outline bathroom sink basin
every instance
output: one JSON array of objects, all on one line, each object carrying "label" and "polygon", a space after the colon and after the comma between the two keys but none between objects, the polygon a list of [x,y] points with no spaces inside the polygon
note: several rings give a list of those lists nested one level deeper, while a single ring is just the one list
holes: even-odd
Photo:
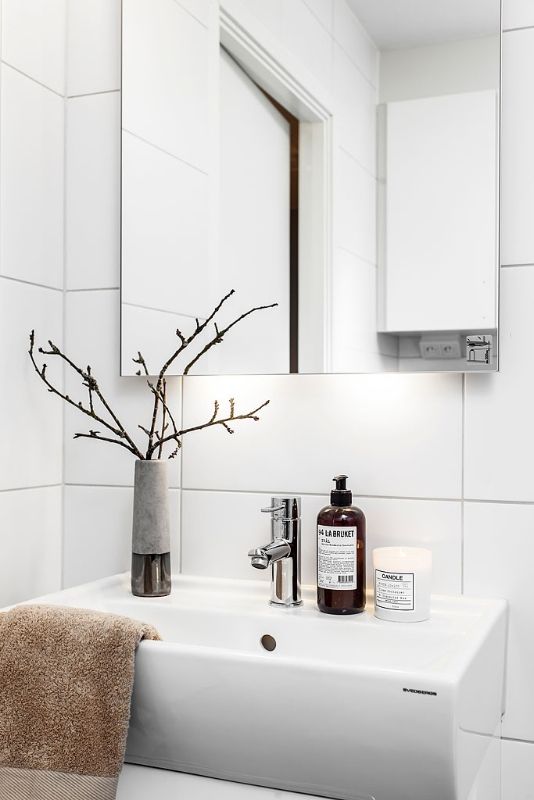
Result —
[{"label": "bathroom sink basin", "polygon": [[304,590],[302,608],[271,608],[267,603],[268,586],[264,582],[233,581],[175,576],[170,598],[142,599],[130,596],[128,575],[120,575],[47,596],[39,602],[87,607],[128,615],[157,625],[164,642],[142,641],[138,651],[127,757],[130,762],[345,800],[466,800],[493,736],[498,732],[503,709],[506,608],[504,601],[454,597],[434,597],[432,618],[424,623],[403,624],[378,621],[370,612],[345,618],[318,613],[312,588]]}]

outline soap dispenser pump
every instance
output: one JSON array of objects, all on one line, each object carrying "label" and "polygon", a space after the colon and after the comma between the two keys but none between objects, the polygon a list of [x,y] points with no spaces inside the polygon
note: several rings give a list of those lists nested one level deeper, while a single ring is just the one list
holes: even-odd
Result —
[{"label": "soap dispenser pump", "polygon": [[365,607],[365,536],[366,522],[364,514],[359,508],[352,506],[352,491],[346,487],[347,475],[338,475],[333,479],[336,487],[331,493],[331,504],[320,511],[317,518],[317,602],[320,611],[331,614],[348,615],[362,612]]}]

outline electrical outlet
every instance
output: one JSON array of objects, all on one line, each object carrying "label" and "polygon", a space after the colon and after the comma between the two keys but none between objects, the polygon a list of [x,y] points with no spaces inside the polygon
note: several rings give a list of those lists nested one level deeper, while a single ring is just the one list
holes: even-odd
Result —
[{"label": "electrical outlet", "polygon": [[421,357],[425,359],[430,359],[441,358],[441,350],[440,346],[438,342],[420,340],[420,347]]},{"label": "electrical outlet", "polygon": [[461,347],[459,337],[453,337],[441,340],[433,339],[426,339],[422,337],[419,343],[420,354],[423,359],[438,359],[461,358]]}]

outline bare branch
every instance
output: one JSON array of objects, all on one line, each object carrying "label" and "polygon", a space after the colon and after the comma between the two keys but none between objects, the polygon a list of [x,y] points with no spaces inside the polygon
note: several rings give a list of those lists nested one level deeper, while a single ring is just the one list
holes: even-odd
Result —
[{"label": "bare branch", "polygon": [[118,439],[101,436],[98,431],[91,430],[89,433],[76,433],[73,435],[73,439],[86,438],[110,443],[118,445],[126,449],[130,452],[133,452],[127,443]]},{"label": "bare branch", "polygon": [[128,444],[126,448],[139,458],[142,458],[142,454],[128,435],[116,416],[109,408],[108,404],[103,398],[96,381],[91,373],[83,370],[75,364],[50,341],[48,351],[43,348],[38,349],[40,353],[59,357],[68,364],[78,374],[82,377],[82,383],[90,392],[94,392],[108,411],[116,426],[112,425],[95,412],[94,408],[87,408],[81,401],[77,402],[71,399],[69,395],[56,388],[46,376],[46,363],[40,369],[34,356],[35,342],[35,334],[33,330],[30,335],[30,347],[28,352],[34,368],[36,372],[47,387],[49,392],[54,393],[72,406],[101,424],[120,439],[125,439]]},{"label": "bare branch", "polygon": [[[229,433],[233,433],[233,429],[229,427],[228,423],[233,421],[242,420],[246,420],[259,421],[258,413],[270,403],[269,399],[254,409],[244,414],[229,416],[225,418],[217,419],[214,415],[209,421],[202,424],[181,430],[163,437],[160,441],[153,446],[153,450],[160,445],[173,440],[178,442],[181,437],[189,433],[220,425],[226,429]],[[148,450],[146,458],[151,458]]]},{"label": "bare branch", "polygon": [[214,411],[212,416],[209,423],[213,423],[217,416],[219,411],[219,404],[218,400],[214,400]]},{"label": "bare branch", "polygon": [[[205,346],[187,365],[183,374],[187,374],[191,369],[214,345],[222,342],[224,335],[240,322],[255,312],[275,307],[277,303],[256,307],[242,314],[221,329],[214,318],[229,298],[235,293],[232,289],[220,301],[204,321],[195,318],[195,328],[188,337],[176,328],[176,335],[181,343],[164,363],[154,384],[150,379],[149,370],[141,351],[132,360],[141,367],[136,375],[144,374],[154,398],[150,427],[137,426],[148,438],[147,450],[144,455],[130,436],[104,396],[90,366],[84,370],[71,360],[52,340],[48,340],[48,348],[39,347],[38,352],[45,356],[57,357],[70,367],[81,379],[82,386],[87,390],[88,404],[73,399],[66,393],[57,388],[48,377],[46,362],[39,366],[35,357],[35,332],[31,330],[29,354],[34,369],[50,393],[55,394],[109,431],[112,436],[104,436],[97,430],[92,429],[87,433],[76,433],[74,438],[90,438],[119,445],[140,459],[149,460],[157,453],[157,459],[162,459],[164,445],[174,441],[175,447],[168,458],[175,458],[181,446],[181,437],[188,433],[217,425],[221,426],[231,435],[235,430],[228,424],[237,420],[259,420],[258,414],[270,401],[265,402],[255,409],[244,414],[236,414],[234,397],[229,399],[229,417],[219,418],[220,409],[219,402],[215,401],[212,415],[208,421],[199,425],[179,430],[167,400],[166,373],[181,353],[213,322],[214,334]],[[97,400],[106,412],[106,418],[100,410],[97,411]]]},{"label": "bare branch", "polygon": [[[167,402],[166,389],[166,381],[164,378],[163,383],[163,393],[158,393],[159,401],[161,403],[163,411],[162,416],[163,423],[161,436],[156,434],[156,440],[155,444],[158,449],[158,458],[162,458],[163,439],[165,431],[169,425],[164,423],[167,415],[173,428],[173,436],[178,437],[178,430],[176,422]],[[157,393],[157,389],[152,386],[151,388],[154,393]],[[149,458],[148,451],[147,453],[147,458]]]},{"label": "bare branch", "polygon": [[88,364],[87,369],[88,380],[86,383],[88,389],[89,403],[90,410],[94,415],[93,394],[93,381],[91,373],[91,368]]},{"label": "bare branch", "polygon": [[[142,455],[115,413],[111,408],[101,392],[97,381],[92,375],[85,372],[79,367],[69,358],[49,339],[50,351],[46,351],[42,348],[39,348],[39,352],[50,355],[58,356],[82,377],[84,386],[91,388],[114,422],[117,428],[115,428],[93,412],[87,412],[116,435],[126,439],[132,451],[142,459]],[[65,400],[69,395],[64,395]],[[86,410],[82,408],[79,410]]]},{"label": "bare branch", "polygon": [[269,309],[278,306],[278,303],[274,303],[267,305],[253,308],[237,317],[236,319],[220,331],[216,328],[216,334],[196,356],[189,363],[184,369],[183,374],[187,375],[196,362],[206,354],[211,348],[217,344],[222,343],[225,334],[241,321],[255,312]]},{"label": "bare branch", "polygon": [[[160,441],[158,451],[158,461],[162,458],[163,445],[161,442],[161,440],[165,434],[166,429],[168,428],[168,424],[166,424],[166,415],[167,411],[166,394],[166,388],[167,384],[165,379],[163,379],[162,384],[161,398],[160,398],[162,405],[162,427],[161,436],[159,437]],[[176,426],[174,425],[174,421],[171,414],[169,409],[169,416],[173,425],[176,432]]]},{"label": "bare branch", "polygon": [[[138,351],[138,354],[137,358],[133,358],[132,360],[133,362],[141,365],[143,369],[145,376],[149,377],[149,373],[145,360],[140,351]],[[139,371],[135,374],[139,375],[142,373]]]}]

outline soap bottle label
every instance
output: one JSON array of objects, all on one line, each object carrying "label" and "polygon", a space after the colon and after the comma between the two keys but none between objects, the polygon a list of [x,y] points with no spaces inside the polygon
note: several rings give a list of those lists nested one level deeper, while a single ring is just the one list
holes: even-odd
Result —
[{"label": "soap bottle label", "polygon": [[357,527],[328,526],[318,525],[318,587],[324,589],[347,590],[357,589],[356,551],[357,545]]},{"label": "soap bottle label", "polygon": [[379,569],[375,569],[375,605],[381,608],[398,611],[414,611],[414,573],[387,572]]}]

